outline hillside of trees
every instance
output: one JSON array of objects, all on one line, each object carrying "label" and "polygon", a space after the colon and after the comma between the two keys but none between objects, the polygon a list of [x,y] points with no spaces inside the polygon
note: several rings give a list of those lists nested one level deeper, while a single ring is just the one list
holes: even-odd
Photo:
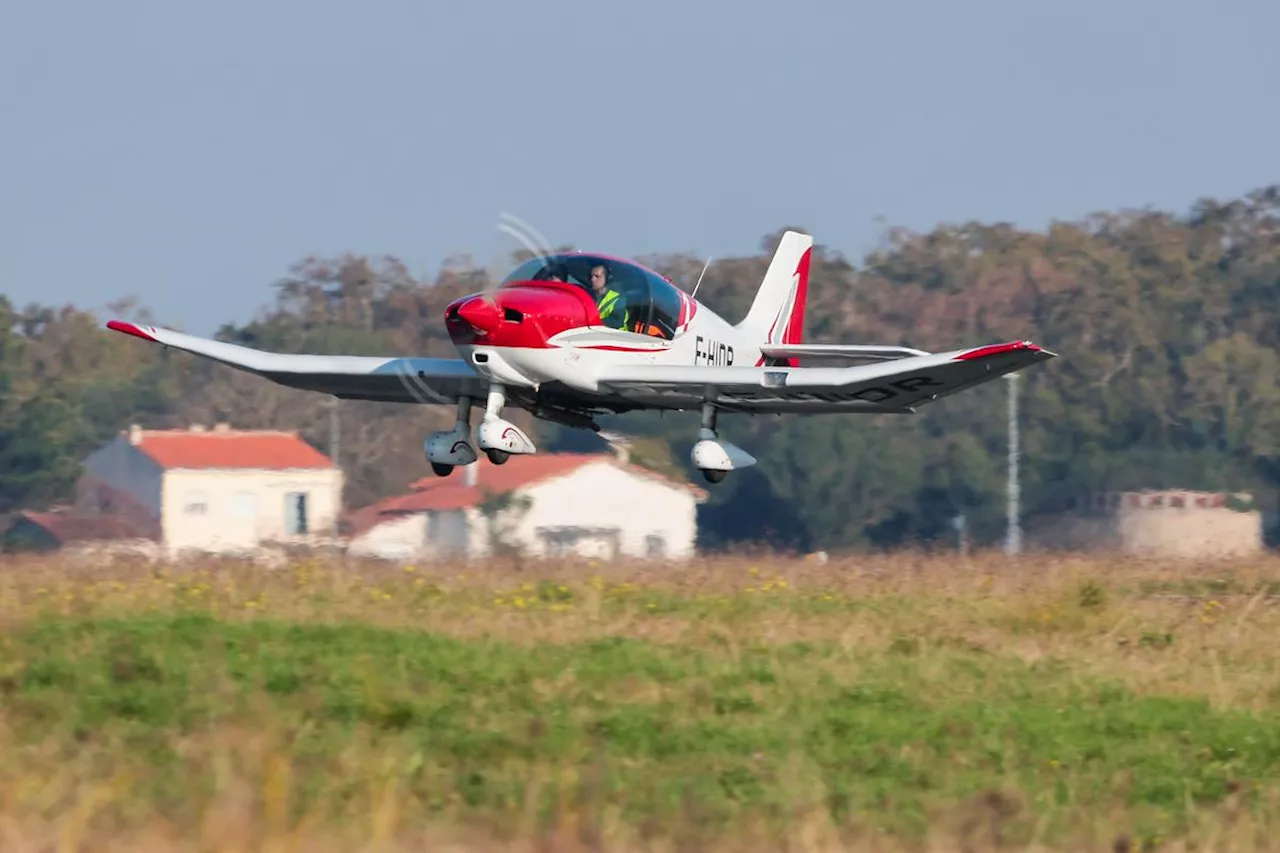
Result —
[{"label": "hillside of trees", "polygon": [[[1184,213],[1149,211],[1103,214],[1037,231],[973,222],[922,233],[890,231],[879,249],[858,262],[818,246],[811,274],[806,341],[904,344],[934,351],[1026,337],[1062,356],[1027,373],[1021,383],[1022,499],[1028,525],[1097,489],[1167,487],[1252,490],[1265,511],[1274,512],[1280,477],[1280,184],[1228,201],[1203,200]],[[954,536],[950,520],[962,511],[975,542],[997,542],[1004,530],[1007,383],[997,382],[939,402],[912,416],[725,416],[721,432],[756,455],[761,464],[714,487],[702,519],[704,544],[713,547],[756,541],[808,549],[888,546]],[[46,506],[68,496],[82,457],[133,422],[156,427],[228,421],[237,427],[295,428],[322,450],[328,450],[331,401],[105,331],[104,318],[70,306],[15,306],[0,295],[0,514]],[[449,261],[431,281],[415,280],[395,258],[306,258],[275,284],[264,283],[264,307],[251,324],[223,326],[218,337],[280,351],[453,356],[440,319],[448,301],[486,285],[486,271],[464,258]],[[350,479],[346,504],[360,507],[430,472],[421,450],[426,432],[449,424],[449,409],[341,402],[339,459]],[[698,295],[733,321],[743,316],[778,239],[771,233],[754,256],[716,260]],[[698,417],[691,413],[623,415],[607,427],[651,439],[648,453],[686,468]],[[593,435],[523,419],[544,450],[599,446]],[[689,289],[703,264],[697,256],[666,255],[639,258]],[[138,305],[126,301],[112,307],[120,318],[167,325]]]}]

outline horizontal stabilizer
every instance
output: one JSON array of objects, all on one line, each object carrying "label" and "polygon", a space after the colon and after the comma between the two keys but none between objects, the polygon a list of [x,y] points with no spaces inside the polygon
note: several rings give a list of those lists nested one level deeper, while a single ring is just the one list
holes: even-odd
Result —
[{"label": "horizontal stabilizer", "polygon": [[787,344],[773,345],[761,345],[761,352],[766,358],[777,359],[802,358],[834,358],[854,360],[887,360],[932,354],[926,351],[899,346],[826,344]]}]

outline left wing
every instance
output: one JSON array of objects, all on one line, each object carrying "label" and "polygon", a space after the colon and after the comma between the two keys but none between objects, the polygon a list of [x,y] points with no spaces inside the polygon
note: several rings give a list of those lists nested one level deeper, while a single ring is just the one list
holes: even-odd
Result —
[{"label": "left wing", "polygon": [[346,399],[390,402],[453,405],[459,396],[467,395],[474,400],[484,400],[489,385],[461,359],[384,357],[273,353],[160,328],[113,320],[106,324],[107,328],[165,346],[195,354],[265,378],[284,386],[323,393]]},{"label": "left wing", "polygon": [[694,408],[707,401],[724,410],[758,413],[911,413],[918,407],[1057,356],[1029,342],[1021,341],[943,353],[903,357],[880,363],[847,367],[714,367],[644,365],[608,367],[598,380],[600,389],[644,405],[660,408]]}]

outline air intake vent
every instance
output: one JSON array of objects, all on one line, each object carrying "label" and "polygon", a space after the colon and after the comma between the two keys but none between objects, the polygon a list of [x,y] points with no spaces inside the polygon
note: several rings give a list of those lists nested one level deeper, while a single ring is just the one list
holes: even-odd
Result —
[{"label": "air intake vent", "polygon": [[504,307],[503,312],[504,320],[511,322],[520,323],[523,319],[523,313],[513,308]]}]

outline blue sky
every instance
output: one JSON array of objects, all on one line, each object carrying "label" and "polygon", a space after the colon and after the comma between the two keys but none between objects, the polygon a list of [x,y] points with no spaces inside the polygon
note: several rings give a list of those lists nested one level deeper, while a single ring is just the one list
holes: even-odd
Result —
[{"label": "blue sky", "polygon": [[97,308],[126,294],[138,296],[164,325],[208,334],[224,321],[243,321],[271,297],[270,285],[307,254],[391,253],[425,277],[455,251],[486,258],[516,246],[496,228],[502,211],[527,220],[552,241],[624,255],[683,250],[719,256],[757,251],[761,236],[789,223],[809,228],[818,241],[857,257],[874,245],[885,223],[927,229],[944,221],[1003,220],[1030,227],[1124,206],[1184,210],[1199,196],[1230,197],[1280,180],[1278,2],[1163,0],[804,2],[643,2],[433,3],[399,0],[178,3],[50,1],[10,5],[0,19],[0,290],[15,301]]}]

